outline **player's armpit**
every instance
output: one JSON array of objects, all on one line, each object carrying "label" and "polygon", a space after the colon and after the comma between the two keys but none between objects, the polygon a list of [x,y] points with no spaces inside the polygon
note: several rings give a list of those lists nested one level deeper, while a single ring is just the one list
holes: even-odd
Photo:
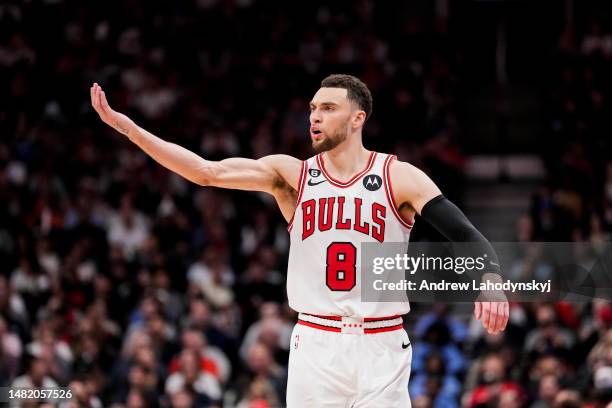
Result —
[{"label": "player's armpit", "polygon": [[400,211],[405,207],[409,207],[413,212],[420,213],[425,204],[435,197],[440,195],[441,191],[433,181],[422,171],[416,167],[408,163],[396,160],[392,160],[389,165],[389,175],[395,201]]},{"label": "player's armpit", "polygon": [[283,216],[288,222],[294,214],[299,185],[298,185],[303,161],[287,155],[270,155],[257,160],[242,158],[231,158],[216,162],[207,161],[205,167],[201,169],[201,185],[252,191],[261,191],[271,194],[275,199]]}]

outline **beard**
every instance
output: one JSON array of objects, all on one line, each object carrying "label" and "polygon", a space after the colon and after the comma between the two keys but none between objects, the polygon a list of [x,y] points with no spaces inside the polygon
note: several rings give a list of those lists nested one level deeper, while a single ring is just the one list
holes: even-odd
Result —
[{"label": "beard", "polygon": [[312,146],[316,153],[320,153],[331,150],[347,139],[348,133],[344,127],[340,127],[337,131],[327,136],[326,136],[324,140],[317,144],[313,140]]}]

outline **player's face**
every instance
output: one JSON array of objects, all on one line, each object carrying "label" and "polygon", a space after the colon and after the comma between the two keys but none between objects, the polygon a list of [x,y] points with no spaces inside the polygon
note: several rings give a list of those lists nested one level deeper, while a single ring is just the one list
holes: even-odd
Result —
[{"label": "player's face", "polygon": [[313,149],[318,153],[330,150],[346,140],[350,129],[350,124],[352,115],[355,109],[347,97],[347,90],[342,88],[320,88],[310,103],[310,133]]}]

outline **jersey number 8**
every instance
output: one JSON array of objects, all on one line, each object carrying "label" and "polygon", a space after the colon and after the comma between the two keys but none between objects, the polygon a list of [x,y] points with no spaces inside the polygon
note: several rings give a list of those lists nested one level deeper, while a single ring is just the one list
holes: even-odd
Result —
[{"label": "jersey number 8", "polygon": [[352,243],[346,242],[332,242],[327,248],[326,271],[326,283],[330,290],[335,291],[350,291],[356,286],[356,248]]}]

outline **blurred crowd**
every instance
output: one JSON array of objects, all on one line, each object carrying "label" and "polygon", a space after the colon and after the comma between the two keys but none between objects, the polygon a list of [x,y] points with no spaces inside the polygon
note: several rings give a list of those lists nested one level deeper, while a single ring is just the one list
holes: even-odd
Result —
[{"label": "blurred crowd", "polygon": [[[196,187],[151,161],[128,141],[99,122],[89,104],[88,87],[95,81],[104,85],[111,104],[151,131],[212,160],[232,156],[256,157],[283,152],[303,159],[309,156],[307,102],[326,74],[346,71],[360,76],[374,92],[374,113],[365,130],[367,147],[392,152],[426,170],[452,198],[460,198],[464,159],[459,140],[460,64],[447,1],[415,2],[411,6],[370,0],[320,3],[243,0],[196,0],[176,2],[46,0],[0,4],[0,83],[4,94],[0,107],[0,387],[70,387],[76,399],[58,402],[60,407],[217,407],[270,408],[284,406],[289,338],[297,315],[287,307],[284,282],[288,245],[286,224],[269,195]],[[489,336],[444,305],[416,305],[407,327],[415,347],[410,392],[415,407],[603,407],[612,397],[612,305],[607,301],[579,303],[512,304],[510,328],[502,335]],[[553,151],[541,152],[551,176],[534,197],[532,211],[518,221],[517,240],[609,241],[612,221],[612,165],[608,138],[610,40],[604,24],[594,24],[587,30],[565,28],[551,68],[546,137],[556,140]],[[414,239],[423,239],[428,231],[415,229]]]}]

